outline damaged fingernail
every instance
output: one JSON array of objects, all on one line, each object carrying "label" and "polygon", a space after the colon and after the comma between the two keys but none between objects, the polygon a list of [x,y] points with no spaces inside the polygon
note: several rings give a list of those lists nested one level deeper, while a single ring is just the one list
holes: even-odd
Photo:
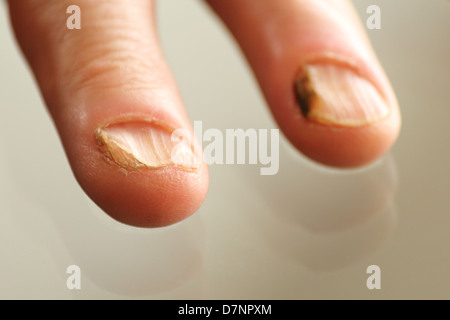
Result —
[{"label": "damaged fingernail", "polygon": [[148,121],[132,121],[109,125],[96,131],[96,139],[98,144],[105,155],[107,160],[129,170],[141,168],[154,169],[172,165],[188,171],[196,169],[199,165],[194,153],[189,142],[180,138],[178,134],[174,139],[173,131],[156,123]]},{"label": "damaged fingernail", "polygon": [[390,112],[389,107],[380,93],[369,81],[361,76],[353,69],[343,65],[330,63],[317,63],[305,65],[302,69],[295,83],[295,90],[298,102],[304,116],[308,119],[315,122],[327,125],[332,125],[348,127],[357,127],[367,125],[385,118]]}]

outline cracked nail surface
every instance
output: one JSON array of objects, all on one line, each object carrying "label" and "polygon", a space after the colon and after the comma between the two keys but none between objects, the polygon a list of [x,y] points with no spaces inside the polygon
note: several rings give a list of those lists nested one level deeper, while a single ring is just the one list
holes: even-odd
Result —
[{"label": "cracked nail surface", "polygon": [[141,168],[154,169],[173,165],[187,171],[195,170],[200,165],[196,159],[189,143],[185,140],[177,136],[173,138],[172,131],[156,123],[148,121],[131,121],[114,124],[101,128],[96,131],[96,139],[107,160],[111,161],[121,167],[129,170]]},{"label": "cracked nail surface", "polygon": [[378,121],[384,118],[389,114],[390,110],[387,104],[382,96],[374,86],[367,80],[358,74],[352,69],[343,65],[330,63],[305,64],[296,80],[295,85],[296,96],[302,112],[305,117],[310,120],[325,125],[333,125],[347,127],[358,127],[370,124]]}]

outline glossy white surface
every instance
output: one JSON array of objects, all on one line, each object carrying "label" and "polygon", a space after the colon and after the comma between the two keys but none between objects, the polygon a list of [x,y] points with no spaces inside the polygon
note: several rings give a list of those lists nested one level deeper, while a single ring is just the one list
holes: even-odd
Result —
[{"label": "glossy white surface", "polygon": [[[450,298],[450,125],[450,40],[450,2],[442,0],[356,1],[360,15],[366,17],[365,9],[371,4],[378,4],[382,11],[382,30],[368,31],[377,53],[391,80],[402,108],[403,124],[401,136],[389,156],[369,168],[350,173],[320,168],[306,160],[282,140],[280,148],[280,170],[276,176],[259,176],[259,165],[210,165],[210,189],[205,203],[194,216],[176,226],[153,230],[136,229],[119,224],[104,214],[84,195],[72,175],[56,133],[46,112],[36,86],[13,41],[4,8],[0,12],[1,55],[0,64],[0,209],[0,298],[115,299],[137,298],[142,299],[304,299]],[[231,38],[205,6],[197,1],[159,1],[159,22],[162,42],[192,120],[202,120],[204,128],[275,128],[264,101],[245,62]],[[78,264],[82,272],[82,289],[69,291],[66,287],[66,266]],[[382,290],[369,291],[366,286],[366,267],[374,264],[381,267]]]}]

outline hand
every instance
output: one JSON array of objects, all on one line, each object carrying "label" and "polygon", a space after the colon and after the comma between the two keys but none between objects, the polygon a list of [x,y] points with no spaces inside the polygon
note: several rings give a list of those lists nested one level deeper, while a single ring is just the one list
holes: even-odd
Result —
[{"label": "hand", "polygon": [[[205,198],[208,186],[208,173],[206,163],[191,162],[192,153],[189,148],[179,151],[179,160],[174,164],[172,133],[179,128],[192,132],[192,128],[177,91],[176,85],[161,52],[155,30],[153,1],[147,0],[46,0],[9,0],[10,15],[18,41],[33,71],[63,144],[73,171],[82,188],[103,210],[119,221],[140,227],[158,227],[178,222],[196,211]],[[362,26],[348,0],[309,1],[305,0],[208,0],[209,4],[225,23],[237,40],[251,65],[272,112],[281,129],[294,146],[307,156],[323,164],[340,167],[352,167],[364,165],[378,158],[388,150],[397,137],[400,125],[400,115],[393,91],[367,40]],[[66,29],[67,7],[74,4],[82,9],[82,26],[80,30]]]}]

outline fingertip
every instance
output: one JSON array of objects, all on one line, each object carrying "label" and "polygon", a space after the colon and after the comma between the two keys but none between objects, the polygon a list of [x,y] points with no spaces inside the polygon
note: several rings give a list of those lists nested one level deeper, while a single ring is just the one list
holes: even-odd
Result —
[{"label": "fingertip", "polygon": [[[187,172],[172,168],[151,171],[125,172],[117,168],[108,168],[98,169],[90,172],[83,168],[78,170],[77,165],[73,165],[75,175],[80,185],[89,197],[105,212],[114,219],[120,222],[131,226],[145,228],[152,228],[168,226],[179,222],[187,218],[199,209],[206,196],[208,185],[208,173],[203,167],[195,172]],[[104,166],[100,163],[96,168]]]},{"label": "fingertip", "polygon": [[363,29],[349,1],[296,1],[276,2],[252,0],[234,1],[208,1],[230,29],[248,58],[275,119],[287,138],[302,153],[313,160],[329,166],[347,168],[364,166],[376,160],[389,150],[397,138],[400,128],[400,114],[396,99],[390,84],[372,49]]},{"label": "fingertip", "polygon": [[[190,162],[189,152],[191,144],[179,138],[172,140],[172,133],[178,129],[191,132],[189,120],[177,90],[175,81],[164,58],[156,36],[153,1],[139,0],[130,5],[129,1],[123,0],[94,2],[85,0],[78,2],[83,8],[82,30],[68,30],[64,23],[66,1],[51,1],[45,5],[37,5],[36,0],[10,1],[11,16],[18,40],[24,53],[28,60],[57,129],[75,177],[91,199],[113,218],[126,224],[141,227],[161,227],[181,221],[197,210],[206,196],[208,185],[208,172],[205,163]],[[172,157],[171,149],[177,150]]]},{"label": "fingertip", "polygon": [[[369,67],[367,63],[362,63],[353,70],[335,66],[333,62],[328,61],[327,64],[314,66],[312,78],[318,77],[314,80],[310,79],[309,90],[303,100],[299,98],[298,74],[290,100],[282,102],[291,106],[290,110],[298,117],[280,117],[279,122],[290,140],[301,152],[313,160],[329,166],[344,168],[353,168],[368,165],[383,156],[392,146],[398,137],[401,125],[401,119],[398,104],[392,89],[386,77],[381,75],[375,76],[374,68]],[[327,68],[327,72],[322,72],[320,68]]]},{"label": "fingertip", "polygon": [[[356,168],[368,165],[377,160],[389,151],[396,140],[398,135],[400,126],[398,114],[376,123],[362,127],[354,128],[332,127],[308,123],[304,125],[300,131],[283,126],[287,135],[296,148],[306,156],[311,159],[321,164],[333,167],[342,168]],[[292,129],[297,132],[291,133]]]},{"label": "fingertip", "polygon": [[69,160],[75,176],[81,187],[94,202],[116,221],[132,226],[150,228],[168,226],[184,220],[196,211],[201,205],[206,197],[209,181],[208,170],[206,164],[202,162],[190,167],[171,163],[152,167],[141,165],[134,167],[111,158],[102,148],[96,139],[93,128],[81,126],[80,133],[75,135],[76,139],[66,138],[65,144]]}]

